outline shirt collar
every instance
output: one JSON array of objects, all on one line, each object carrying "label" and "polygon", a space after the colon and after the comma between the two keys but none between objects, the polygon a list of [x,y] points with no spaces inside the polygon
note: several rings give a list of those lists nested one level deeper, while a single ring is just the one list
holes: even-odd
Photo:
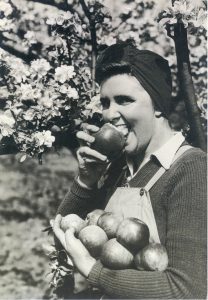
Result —
[{"label": "shirt collar", "polygon": [[172,137],[161,147],[150,156],[152,156],[156,157],[160,163],[166,170],[169,169],[173,161],[175,155],[177,151],[185,139],[181,132],[176,132],[178,133],[175,133],[173,137]]},{"label": "shirt collar", "polygon": [[[157,150],[154,152],[148,157],[143,161],[142,166],[148,162],[152,156],[156,157],[162,166],[163,167],[167,170],[169,169],[173,161],[175,155],[177,151],[185,139],[181,132],[175,132],[173,136],[163,145]],[[130,161],[127,160],[127,163],[129,171],[131,175],[130,175],[129,179],[134,177],[141,167],[139,168],[135,174],[133,174],[133,167]]]}]

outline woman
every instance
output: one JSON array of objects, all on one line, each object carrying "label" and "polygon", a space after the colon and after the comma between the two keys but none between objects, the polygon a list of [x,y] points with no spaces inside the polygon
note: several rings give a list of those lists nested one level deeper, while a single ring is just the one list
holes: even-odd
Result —
[{"label": "woman", "polygon": [[[155,53],[148,51],[140,51],[130,44],[126,43],[112,45],[105,50],[99,58],[97,64],[96,76],[100,89],[103,119],[117,127],[125,135],[125,143],[124,154],[110,164],[108,158],[90,147],[94,140],[92,133],[99,129],[92,125],[88,125],[87,132],[79,132],[77,136],[81,145],[77,153],[79,165],[79,173],[73,184],[69,193],[59,207],[54,226],[54,232],[72,259],[77,269],[87,280],[91,286],[99,289],[110,298],[120,298],[141,299],[145,298],[182,299],[205,299],[206,294],[206,155],[199,149],[189,146],[180,132],[174,132],[169,125],[168,118],[170,112],[171,84],[170,70],[167,61]],[[148,194],[151,205],[151,210],[149,221],[154,223],[153,237],[166,247],[169,260],[168,268],[164,272],[154,271],[141,271],[133,269],[113,270],[107,268],[93,258],[82,244],[73,234],[68,231],[64,234],[60,227],[61,216],[71,213],[77,214],[84,218],[91,211],[96,208],[106,208],[121,209],[117,206],[119,186],[125,186],[127,182],[127,193],[131,192],[131,188],[137,188]],[[140,212],[135,210],[135,204],[123,200],[131,215],[139,217]]]}]

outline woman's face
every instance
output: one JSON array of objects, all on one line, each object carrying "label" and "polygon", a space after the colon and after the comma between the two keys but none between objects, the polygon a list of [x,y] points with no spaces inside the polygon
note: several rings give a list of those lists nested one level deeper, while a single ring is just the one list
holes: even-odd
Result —
[{"label": "woman's face", "polygon": [[120,74],[111,77],[103,82],[101,85],[101,92],[100,90],[103,117],[105,122],[109,122],[116,126],[121,131],[122,131],[126,139],[125,149],[126,155],[137,155],[146,150],[154,136],[155,122],[156,122],[155,111],[150,96],[135,77],[127,74]]}]

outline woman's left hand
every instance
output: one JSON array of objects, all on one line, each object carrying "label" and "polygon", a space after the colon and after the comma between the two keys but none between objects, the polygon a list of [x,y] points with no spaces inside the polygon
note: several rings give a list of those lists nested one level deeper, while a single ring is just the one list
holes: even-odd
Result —
[{"label": "woman's left hand", "polygon": [[61,229],[60,225],[62,217],[59,213],[56,217],[53,224],[53,230],[55,235],[59,240],[73,262],[74,265],[77,269],[84,277],[88,277],[89,274],[92,268],[96,261],[96,259],[92,257],[86,248],[79,239],[76,238],[73,231],[69,229],[65,232]]}]

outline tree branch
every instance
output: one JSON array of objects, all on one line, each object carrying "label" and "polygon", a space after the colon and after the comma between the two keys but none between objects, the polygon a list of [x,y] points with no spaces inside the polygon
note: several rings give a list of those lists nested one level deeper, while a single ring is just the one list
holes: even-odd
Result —
[{"label": "tree branch", "polygon": [[75,11],[71,5],[69,5],[67,1],[65,1],[62,3],[56,3],[55,1],[51,0],[26,0],[32,2],[36,2],[41,3],[45,5],[48,5],[56,7],[61,10],[66,11],[70,11],[72,13],[76,12]]},{"label": "tree branch", "polygon": [[11,46],[7,45],[3,43],[1,43],[0,46],[0,48],[15,56],[16,57],[17,57],[21,59],[27,63],[27,64],[32,60],[38,59],[38,56],[34,54],[28,54],[20,51],[16,49]]},{"label": "tree branch", "polygon": [[96,66],[97,50],[97,40],[95,24],[95,20],[93,14],[91,14],[85,2],[85,0],[80,0],[80,3],[85,14],[89,21],[90,26],[91,42],[92,46],[91,65],[92,63],[91,68],[92,83],[92,87],[93,95],[95,92],[95,70]]}]

